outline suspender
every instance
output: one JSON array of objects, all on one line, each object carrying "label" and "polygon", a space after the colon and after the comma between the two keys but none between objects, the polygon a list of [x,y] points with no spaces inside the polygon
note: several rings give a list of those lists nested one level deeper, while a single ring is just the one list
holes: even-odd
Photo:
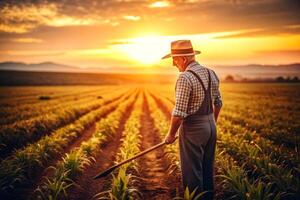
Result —
[{"label": "suspender", "polygon": [[208,69],[205,70],[208,72],[208,86],[206,90],[202,80],[201,79],[195,72],[191,70],[187,70],[187,71],[192,73],[198,80],[201,84],[204,91],[204,96],[205,94],[203,101],[201,105],[194,115],[205,115],[209,114],[213,112],[212,100],[211,93],[211,77],[210,73]]},{"label": "suspender", "polygon": [[209,82],[208,83],[208,87],[206,90],[202,80],[201,79],[195,72],[191,70],[186,70],[189,72],[190,72],[198,79],[202,86],[204,91],[205,91],[205,93],[209,91],[210,91],[211,85],[211,77],[208,69],[205,70],[208,72]]}]

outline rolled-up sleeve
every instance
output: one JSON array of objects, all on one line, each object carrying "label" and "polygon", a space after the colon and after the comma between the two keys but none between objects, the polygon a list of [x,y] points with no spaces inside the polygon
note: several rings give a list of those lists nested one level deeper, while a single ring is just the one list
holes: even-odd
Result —
[{"label": "rolled-up sleeve", "polygon": [[184,75],[185,74],[181,74],[178,79],[176,83],[175,92],[175,106],[172,113],[173,116],[185,118],[188,114],[187,112],[189,100],[192,89],[191,83],[189,81]]},{"label": "rolled-up sleeve", "polygon": [[219,88],[219,84],[220,82],[218,77],[214,71],[213,71],[217,84],[216,83],[214,88],[213,86],[213,92],[212,90],[214,99],[213,102],[215,107],[220,108],[222,107],[223,103],[220,90]]}]

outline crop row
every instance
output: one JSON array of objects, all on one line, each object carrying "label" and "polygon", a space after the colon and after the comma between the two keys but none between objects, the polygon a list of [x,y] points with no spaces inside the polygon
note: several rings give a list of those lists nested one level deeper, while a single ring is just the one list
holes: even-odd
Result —
[{"label": "crop row", "polygon": [[[33,97],[35,97],[41,94],[50,95],[54,94],[58,95],[62,95],[73,92],[74,91],[74,87],[70,87],[68,88],[64,87],[60,87],[54,86],[56,87],[50,86],[52,87],[48,87],[42,86],[44,87],[14,87],[13,89],[10,87],[2,87],[1,89],[1,93],[0,98],[4,100],[5,99],[10,99],[14,100],[19,98],[23,100],[23,99]],[[78,91],[81,92],[89,88],[77,88]]]},{"label": "crop row", "polygon": [[[151,112],[151,116],[154,120],[155,124],[155,128],[157,129],[161,136],[161,138],[164,138],[167,133],[169,125],[168,115],[161,110],[166,110],[165,112],[171,113],[173,106],[173,104],[168,100],[159,96],[156,94],[151,93],[151,95],[147,93],[149,103],[149,107]],[[167,170],[168,174],[172,174],[174,173],[176,175],[177,179],[181,176],[181,171],[180,164],[179,160],[178,143],[176,143],[171,145],[167,145],[164,150],[166,158],[167,158],[169,162],[169,166]],[[177,193],[177,197],[174,199],[190,200],[194,200],[201,199],[204,193],[198,194],[196,197],[195,191],[189,191],[188,187],[184,188],[184,192],[181,194],[180,188],[181,186],[180,185],[176,185]],[[159,105],[160,109],[156,109]]]},{"label": "crop row", "polygon": [[281,102],[277,102],[275,98],[265,100],[261,99],[253,99],[249,97],[242,99],[238,96],[239,97],[234,97],[231,95],[225,94],[223,98],[226,106],[225,109],[229,111],[236,111],[248,114],[245,116],[250,116],[255,119],[260,119],[258,120],[264,119],[268,116],[266,123],[281,123],[285,120],[288,124],[291,123],[296,116],[300,107],[297,101],[290,101],[290,103],[287,99],[285,103]]},{"label": "crop row", "polygon": [[[52,88],[44,87],[34,87],[36,88],[31,88],[31,90],[36,90],[30,95],[25,95],[16,97],[10,96],[8,97],[10,98],[1,98],[0,101],[0,106],[1,108],[6,107],[4,108],[18,107],[20,106],[21,108],[32,105],[33,104],[41,104],[45,103],[44,101],[40,101],[39,97],[43,96],[50,97],[52,101],[53,100],[58,100],[71,98],[74,96],[81,94],[86,94],[94,91],[95,92],[98,90],[102,90],[102,87],[95,88],[75,87],[56,87]],[[21,93],[25,92],[25,88],[14,88],[12,91],[18,91],[18,89],[20,89],[20,93]]]},{"label": "crop row", "polygon": [[[224,92],[223,96],[224,102],[224,108],[222,111],[222,116],[229,120],[233,121],[236,124],[240,124],[246,127],[250,130],[256,131],[256,132],[264,137],[274,141],[278,144],[285,144],[291,147],[297,147],[297,143],[299,143],[300,139],[298,135],[299,129],[299,124],[295,123],[295,121],[299,121],[299,100],[297,104],[297,99],[293,98],[288,98],[289,95],[296,96],[293,94],[286,94],[285,92],[281,92],[279,88],[274,85],[268,90],[262,88],[262,91],[259,91],[258,96],[253,96],[251,92],[239,93],[228,93]],[[261,94],[265,91],[265,95]]]},{"label": "crop row", "polygon": [[[234,113],[234,117],[240,118],[244,118],[248,119],[241,122],[242,123],[251,125],[252,124],[256,126],[261,129],[274,127],[283,129],[291,135],[296,134],[299,126],[293,122],[299,117],[296,110],[292,111],[284,108],[272,108],[272,106],[268,106],[268,108],[264,107],[260,107],[254,108],[256,107],[248,102],[248,106],[236,104],[239,102],[226,102],[226,106],[223,111],[229,113]],[[265,124],[261,123],[261,121],[265,121]]]},{"label": "crop row", "polygon": [[56,100],[68,98],[79,95],[83,94],[84,95],[89,93],[94,92],[105,90],[110,90],[112,91],[116,89],[121,89],[121,86],[106,85],[101,86],[64,86],[44,87],[46,86],[38,87],[6,87],[8,88],[2,87],[0,90],[2,91],[0,97],[0,107],[7,106],[17,106],[21,103],[28,104],[36,103],[40,102],[38,97],[43,96],[49,96],[51,99]]},{"label": "crop row", "polygon": [[260,136],[260,134],[259,134],[254,131],[248,129],[238,124],[236,124],[221,115],[220,120],[219,126],[224,133],[229,133],[242,141],[255,144],[261,151],[263,153],[267,155],[275,162],[281,165],[292,168],[300,165],[300,159],[296,152],[288,148],[274,144],[274,142],[265,138]]},{"label": "crop row", "polygon": [[[285,143],[287,147],[300,148],[300,146],[298,146],[300,142],[300,136],[295,133],[295,131],[300,128],[298,127],[297,129],[296,124],[294,128],[293,128],[287,124],[282,124],[287,122],[285,121],[281,121],[280,123],[276,123],[276,121],[272,115],[271,120],[275,120],[273,122],[267,123],[268,119],[263,120],[259,120],[251,117],[249,118],[245,117],[246,113],[242,113],[239,111],[235,111],[237,112],[223,112],[223,117],[231,121],[236,124],[239,124],[246,127],[246,128],[250,130],[255,131],[262,136],[271,140],[277,143],[277,144],[281,144]],[[236,113],[239,112],[238,114]]]},{"label": "crop row", "polygon": [[1,127],[0,132],[0,155],[7,154],[13,150],[13,149],[22,147],[31,142],[39,139],[46,134],[51,132],[56,129],[70,123],[78,118],[91,111],[100,107],[105,104],[112,102],[120,98],[124,94],[114,94],[112,95],[108,95],[105,100],[95,100],[91,102],[85,104],[79,105],[71,105],[67,106],[54,114],[55,113],[41,115],[40,117],[23,121],[15,124]]},{"label": "crop row", "polygon": [[[162,112],[157,109],[157,105],[155,104],[154,99],[150,102],[150,107],[153,107],[152,112],[156,111],[156,115],[153,114],[153,119],[157,119],[156,126],[161,133],[165,132],[166,133],[168,125],[164,116]],[[171,162],[173,163],[170,168],[171,173],[174,169],[178,176],[179,175],[180,169],[180,165],[178,156],[178,147],[174,149],[171,149],[171,156],[169,155],[171,158]],[[169,100],[164,97],[159,96],[157,94],[153,95],[152,95],[160,105],[165,107],[170,112],[171,112],[174,105],[173,105],[172,101]],[[219,168],[221,155],[220,157],[220,155],[216,157],[218,165],[216,166],[218,169],[219,173],[223,175],[223,172],[227,170],[226,166],[221,166],[221,168]],[[223,198],[223,193],[229,193],[227,192],[232,190],[231,189],[232,185],[227,184],[227,188],[223,188],[222,194],[217,194]],[[226,158],[228,157],[222,157],[222,161],[223,163],[227,161],[229,163]],[[225,182],[225,181],[224,177],[220,177],[221,181]],[[228,194],[232,196],[229,197],[232,197],[236,194],[232,192],[232,193]],[[187,195],[185,194],[185,196],[189,196]]]},{"label": "crop row", "polygon": [[92,91],[87,94],[79,94],[72,96],[68,98],[52,99],[48,101],[42,101],[38,103],[30,104],[31,105],[25,104],[25,105],[22,103],[16,106],[10,107],[1,108],[0,117],[1,115],[0,122],[1,125],[5,125],[35,117],[39,116],[42,113],[54,113],[63,108],[63,107],[67,107],[69,105],[78,105],[84,102],[84,103],[95,100],[101,94],[101,97],[106,93],[110,92],[106,90],[96,91]]},{"label": "crop row", "polygon": [[[244,166],[248,171],[248,175],[254,179],[259,178],[264,179],[265,182],[273,186],[271,191],[276,194],[280,194],[285,192],[294,195],[298,192],[300,192],[300,175],[299,173],[300,169],[296,167],[292,169],[283,165],[277,164],[272,157],[272,153],[269,154],[269,152],[265,153],[264,150],[252,141],[250,142],[246,141],[242,138],[232,132],[234,128],[233,126],[225,127],[227,125],[220,120],[219,131],[218,137],[220,141],[218,145],[225,152],[232,156],[239,164]],[[224,131],[224,127],[226,128]]]},{"label": "crop row", "polygon": [[[290,133],[283,134],[285,130],[279,130],[281,129],[278,124],[274,124],[274,126],[268,125],[270,126],[262,125],[265,121],[266,123],[274,118],[274,115],[265,119],[258,120],[247,117],[247,114],[245,110],[244,117],[236,114],[239,110],[236,111],[224,108],[220,117],[222,121],[219,125],[223,127],[223,130],[228,129],[237,137],[242,138],[250,142],[251,141],[256,143],[266,154],[270,154],[273,159],[274,160],[287,165],[290,167],[294,167],[300,164],[299,155],[297,158],[297,148],[293,149],[287,148],[286,149],[284,141],[291,143],[291,141],[295,142],[295,139],[291,139],[296,137],[297,136]],[[265,127],[262,129],[256,128],[254,121],[255,121]],[[234,105],[225,105],[228,107],[234,107]],[[274,137],[278,138],[277,142],[274,141]],[[280,137],[282,141],[278,143]],[[245,120],[249,120],[246,124]],[[271,136],[271,138],[266,136],[267,135]],[[278,133],[281,131],[283,133]],[[288,139],[289,135],[290,139]]]},{"label": "crop row", "polygon": [[225,199],[248,200],[258,199],[265,200],[278,200],[283,198],[283,194],[274,194],[272,191],[273,184],[266,183],[260,178],[253,180],[248,177],[247,170],[243,168],[243,165],[239,166],[236,161],[235,161],[229,156],[222,152],[217,154],[216,161],[217,175],[217,179],[219,183],[218,185],[221,185],[221,190],[219,194],[217,194],[217,199]]},{"label": "crop row", "polygon": [[[285,166],[274,163],[274,155],[270,152],[266,152],[256,144],[252,142],[246,142],[239,132],[234,125],[229,125],[222,120],[218,123],[220,128],[218,136],[219,138],[218,146],[223,152],[222,156],[217,157],[217,162],[223,162],[218,167],[222,172],[220,176],[223,182],[227,184],[227,189],[232,192],[236,192],[232,195],[238,195],[239,198],[250,199],[254,197],[260,197],[254,195],[262,195],[263,198],[280,198],[284,197],[293,198],[299,193],[300,184],[299,177],[299,168],[296,167],[292,170]],[[226,161],[224,152],[234,157],[242,167],[230,167],[228,160],[232,159],[227,156],[227,161]],[[228,161],[228,166],[223,164]],[[241,131],[244,135],[245,130]],[[263,192],[263,186],[266,190]],[[229,184],[232,188],[228,188]],[[250,194],[250,198],[246,197]],[[233,130],[235,132],[230,134]],[[243,180],[240,183],[239,180]]]},{"label": "crop row", "polygon": [[78,137],[82,134],[84,130],[96,121],[100,119],[107,114],[113,110],[123,101],[128,98],[128,94],[126,96],[111,103],[105,105],[83,116],[77,120],[75,122],[57,130],[50,135],[44,137],[36,143],[31,144],[24,149],[16,151],[13,155],[3,160],[0,165],[0,191],[6,191],[11,192],[18,188],[22,186],[22,182],[30,182],[30,177],[38,170],[42,169],[46,167],[48,162],[58,154],[60,154],[64,148],[70,144]]},{"label": "crop row", "polygon": [[[272,106],[271,102],[267,105],[268,109],[265,110],[258,107],[261,106],[261,102],[259,102],[252,100],[253,104],[248,98],[246,102],[241,102],[235,99],[233,102],[227,101],[223,101],[226,103],[225,107],[222,111],[222,116],[231,121],[235,124],[239,124],[246,127],[250,130],[255,131],[260,135],[277,143],[278,144],[285,144],[298,150],[300,147],[300,138],[297,133],[299,129],[299,125],[295,121],[299,118],[297,113],[292,114],[287,112],[285,107],[281,112],[278,108],[272,110]],[[170,101],[174,102],[170,96],[166,95]]]},{"label": "crop row", "polygon": [[[288,149],[283,146],[276,145],[273,141],[263,137],[260,137],[264,135],[257,131],[252,129],[248,128],[249,125],[244,127],[239,123],[238,119],[232,121],[232,117],[227,117],[235,113],[228,113],[226,108],[224,111],[223,109],[220,118],[223,122],[218,124],[223,127],[223,130],[230,129],[233,134],[238,137],[246,140],[255,142],[265,153],[270,155],[272,159],[278,162],[286,164],[286,166],[291,167],[297,167],[300,163],[299,157],[297,151],[294,152],[292,149]],[[171,110],[173,108],[174,102],[168,98],[164,98],[160,97],[156,97],[167,109]],[[279,134],[273,134],[279,137],[283,136]]]},{"label": "crop row", "polygon": [[[266,85],[265,83],[261,89],[259,85],[245,85],[245,88],[240,88],[242,84],[225,84],[221,89],[222,97],[224,101],[224,109],[234,111],[239,110],[247,112],[245,116],[250,115],[257,119],[264,119],[269,118],[273,120],[274,117],[284,117],[277,119],[284,121],[293,121],[294,117],[296,117],[299,110],[299,100],[294,97],[298,95],[295,93],[296,85],[290,85],[286,86],[282,85]],[[163,86],[158,89],[153,87],[151,90],[161,94],[173,101],[174,101],[174,93],[170,91],[170,87]],[[289,113],[289,115],[282,115],[286,113]],[[277,123],[281,121],[276,121]]]},{"label": "crop row", "polygon": [[93,154],[102,144],[113,137],[116,133],[117,129],[120,125],[121,119],[128,110],[135,100],[136,95],[132,95],[127,101],[123,101],[114,112],[110,113],[106,118],[102,118],[99,122],[96,123],[96,129],[93,135],[89,140],[82,143],[79,148],[75,149],[69,153],[65,155],[55,168],[53,167],[54,171],[53,176],[49,177],[45,177],[46,181],[40,186],[36,190],[36,195],[38,199],[58,199],[67,198],[68,194],[68,189],[74,185],[74,180],[76,176],[84,171],[85,167],[91,164],[94,159]]},{"label": "crop row", "polygon": [[[142,109],[143,98],[140,94],[133,108],[133,111],[127,121],[124,130],[122,134],[123,136],[121,145],[116,160],[117,163],[130,158],[136,154],[140,152],[141,137],[140,133]],[[96,195],[97,197],[102,198],[107,198],[112,200],[119,199],[136,199],[141,197],[141,193],[134,187],[132,183],[135,179],[132,171],[138,171],[139,165],[138,167],[138,162],[134,161],[130,161],[132,162],[125,164],[121,166],[115,174],[112,179],[112,183],[110,189],[107,191],[102,192]]]},{"label": "crop row", "polygon": [[[146,94],[146,98],[149,106],[150,114],[154,122],[155,127],[158,131],[160,135],[162,141],[168,132],[170,120],[165,116],[161,109],[158,109],[158,106],[153,97],[148,91]],[[164,149],[165,154],[170,164],[168,169],[169,173],[176,172],[178,175],[180,172],[180,167],[178,153],[178,145],[166,145]],[[156,95],[155,98],[159,98]]]}]

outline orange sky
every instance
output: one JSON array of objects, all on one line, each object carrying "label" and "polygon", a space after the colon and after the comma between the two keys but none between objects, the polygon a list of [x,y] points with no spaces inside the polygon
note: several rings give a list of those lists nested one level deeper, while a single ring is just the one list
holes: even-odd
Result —
[{"label": "orange sky", "polygon": [[191,39],[195,49],[203,51],[197,58],[199,62],[211,65],[233,65],[254,63],[263,64],[283,64],[300,62],[300,4],[298,0],[234,0],[230,1],[206,0],[151,1],[117,0],[81,0],[51,1],[4,1],[0,2],[0,61],[20,61],[30,63],[49,61],[82,67],[100,67],[104,68],[123,67],[142,67],[148,69],[152,66],[167,67],[171,65],[171,60],[160,60],[160,58],[169,51],[171,41],[179,39]]}]

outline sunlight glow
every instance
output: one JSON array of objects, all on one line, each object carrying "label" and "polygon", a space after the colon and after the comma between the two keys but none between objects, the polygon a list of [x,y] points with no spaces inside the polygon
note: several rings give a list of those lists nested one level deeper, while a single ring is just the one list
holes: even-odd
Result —
[{"label": "sunlight glow", "polygon": [[[170,65],[171,63],[171,59],[161,60],[161,57],[170,52],[170,43],[173,41],[183,39],[187,39],[191,40],[195,50],[199,50],[202,52],[199,56],[201,61],[203,61],[207,63],[228,64],[232,63],[232,60],[236,60],[236,64],[245,63],[250,62],[254,57],[258,60],[263,59],[262,52],[265,50],[272,52],[273,51],[278,51],[282,49],[291,51],[295,51],[299,48],[294,41],[299,41],[300,36],[289,36],[284,38],[277,36],[271,36],[251,37],[231,38],[231,36],[250,32],[259,31],[259,29],[249,29],[247,30],[242,30],[227,32],[220,32],[205,34],[175,35],[165,36],[157,35],[149,35],[141,37],[123,39],[114,41],[116,43],[109,47],[113,52],[117,52],[123,59],[141,64],[141,67],[144,67],[156,65],[156,66],[165,64]],[[269,48],[265,48],[267,44]],[[282,56],[280,59],[284,59]]]},{"label": "sunlight glow", "polygon": [[[200,50],[201,54],[196,56],[198,60],[207,64],[217,65],[246,64],[254,61],[267,64],[287,63],[291,61],[297,61],[299,57],[299,51],[300,35],[287,35],[284,37],[278,35],[270,36],[250,37],[252,36],[234,37],[237,35],[259,31],[259,29],[249,29],[247,30],[240,30],[228,32],[218,32],[205,34],[171,35],[165,36],[153,33],[144,34],[140,33],[140,36],[131,38],[124,38],[107,41],[108,45],[104,47],[91,49],[55,50],[10,50],[0,51],[0,53],[10,59],[18,58],[20,59],[27,58],[27,62],[32,62],[38,59],[42,61],[50,57],[55,57],[58,62],[93,66],[97,67],[101,61],[102,66],[117,66],[122,65],[130,67],[139,67],[144,70],[150,70],[160,66],[164,67],[173,65],[171,59],[160,60],[162,57],[170,52],[170,45],[172,41],[183,39],[187,39],[191,40],[195,50]],[[32,42],[38,44],[40,41],[33,38],[24,40],[23,38],[14,41],[17,42]]]},{"label": "sunlight glow", "polygon": [[44,40],[41,39],[33,38],[14,38],[16,39],[11,39],[11,41],[19,43],[40,43]]},{"label": "sunlight glow", "polygon": [[169,7],[170,5],[171,4],[167,1],[159,1],[155,2],[149,5],[149,7],[154,8],[160,8]]},{"label": "sunlight glow", "polygon": [[[140,63],[145,65],[149,65],[154,64],[160,61],[160,59],[166,50],[161,47],[165,46],[166,48],[166,45],[162,45],[162,43],[168,43],[168,41],[164,41],[164,40],[161,36],[155,35],[150,35],[152,36],[147,36],[129,39],[122,41],[125,43],[121,44],[119,44],[112,46],[115,48],[126,54],[129,58],[135,60]],[[168,44],[167,47],[169,46]]]},{"label": "sunlight glow", "polygon": [[123,39],[116,41],[111,42],[115,44],[110,47],[112,51],[119,52],[120,55],[123,55],[123,57],[127,57],[127,59],[136,61],[136,62],[145,66],[149,66],[155,64],[159,64],[161,61],[161,57],[165,55],[170,52],[170,43],[175,40],[184,39],[188,39],[192,40],[195,49],[195,47],[199,48],[200,43],[201,47],[209,45],[208,41],[212,42],[215,38],[222,36],[228,36],[228,35],[241,33],[243,31],[238,31],[234,32],[223,32],[206,34],[184,35],[162,36],[155,34],[148,34],[145,36],[133,38]]},{"label": "sunlight glow", "polygon": [[137,21],[141,19],[141,17],[139,16],[135,16],[129,15],[127,16],[123,16],[123,20],[124,19],[132,21]]}]

